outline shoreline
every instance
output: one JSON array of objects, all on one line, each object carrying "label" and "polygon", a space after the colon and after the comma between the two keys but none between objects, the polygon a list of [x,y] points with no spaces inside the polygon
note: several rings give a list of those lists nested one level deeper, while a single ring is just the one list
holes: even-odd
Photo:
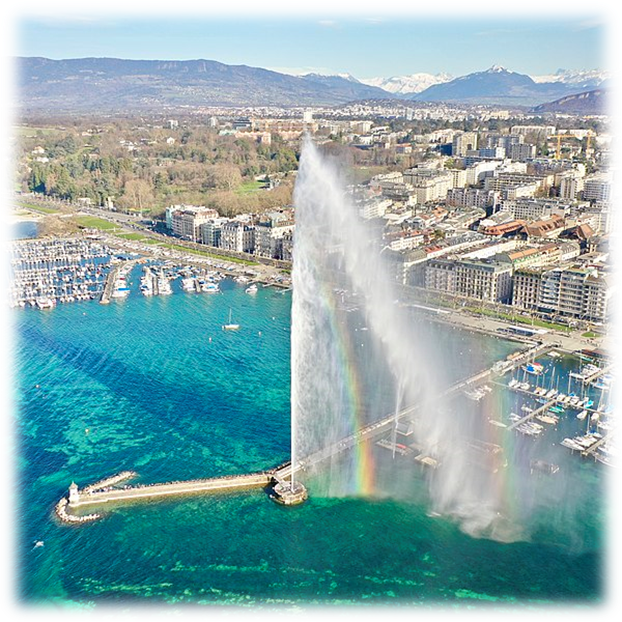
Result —
[{"label": "shoreline", "polygon": [[43,215],[38,215],[26,211],[21,212],[13,212],[9,214],[7,220],[9,225],[16,224],[24,222],[31,222],[38,223],[44,218]]}]

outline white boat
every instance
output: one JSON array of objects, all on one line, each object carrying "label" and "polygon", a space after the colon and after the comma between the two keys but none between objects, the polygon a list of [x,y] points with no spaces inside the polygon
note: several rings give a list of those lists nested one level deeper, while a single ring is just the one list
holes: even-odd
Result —
[{"label": "white boat", "polygon": [[36,304],[39,309],[50,309],[55,307],[55,300],[51,298],[45,297],[41,297],[36,300]]},{"label": "white boat", "polygon": [[195,281],[194,277],[189,276],[191,277],[186,277],[182,278],[182,289],[185,291],[194,291],[195,289]]},{"label": "white boat", "polygon": [[596,453],[594,457],[599,462],[606,465],[611,467],[616,466],[616,463],[608,456],[601,454]]},{"label": "white boat", "polygon": [[587,410],[583,410],[577,414],[577,419],[581,420],[581,421],[585,419],[588,413],[588,411]]},{"label": "white boat", "polygon": [[473,389],[475,390],[468,391],[464,391],[464,395],[470,399],[474,401],[478,401],[482,398],[484,394],[481,390],[477,389]]},{"label": "white boat", "polygon": [[573,450],[579,450],[579,451],[583,450],[583,447],[577,443],[574,439],[570,438],[565,438],[559,443],[563,446]]},{"label": "white boat", "polygon": [[143,283],[145,284],[141,284],[140,289],[141,293],[145,296],[152,296],[153,294],[153,289],[151,284],[149,283]]},{"label": "white boat", "polygon": [[532,362],[522,366],[521,369],[527,373],[535,375],[539,375],[543,373],[544,367],[543,365],[537,362]]},{"label": "white boat", "polygon": [[220,291],[219,287],[217,283],[209,282],[208,280],[202,287],[202,291],[209,293],[219,293]]},{"label": "white boat", "polygon": [[240,327],[240,325],[236,323],[232,323],[232,312],[230,308],[229,319],[229,320],[227,324],[223,325],[223,330],[238,330]]},{"label": "white boat", "polygon": [[245,293],[253,295],[257,293],[258,289],[258,285],[253,283],[246,288]]},{"label": "white boat", "polygon": [[168,295],[172,294],[172,289],[169,280],[165,277],[159,277],[158,280],[158,291],[160,295]]}]

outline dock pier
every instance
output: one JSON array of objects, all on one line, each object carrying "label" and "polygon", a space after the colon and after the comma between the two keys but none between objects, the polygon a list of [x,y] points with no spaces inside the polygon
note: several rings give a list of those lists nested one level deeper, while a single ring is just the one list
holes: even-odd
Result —
[{"label": "dock pier", "polygon": [[267,487],[284,482],[287,478],[277,472],[277,469],[255,473],[202,479],[140,485],[115,487],[122,482],[138,475],[134,472],[126,471],[89,485],[81,489],[73,482],[69,488],[69,494],[61,498],[55,508],[56,515],[63,523],[79,523],[90,522],[102,517],[99,513],[84,515],[72,514],[72,510],[88,507],[100,507],[112,502],[127,502],[176,496],[185,496],[197,494],[224,492]]},{"label": "dock pier", "polygon": [[613,438],[615,434],[616,430],[611,430],[610,432],[581,452],[581,457],[588,457],[590,456],[595,457],[595,453],[598,448]]},{"label": "dock pier", "polygon": [[556,404],[557,400],[553,398],[538,408],[530,412],[526,415],[518,420],[509,425],[507,429],[510,431],[531,420],[531,419],[544,412]]},{"label": "dock pier", "polygon": [[[57,517],[63,522],[77,524],[100,519],[102,514],[94,513],[83,515],[72,513],[75,509],[100,507],[119,502],[129,502],[148,499],[237,491],[260,488],[269,490],[271,499],[283,505],[295,505],[306,501],[307,492],[302,483],[294,479],[294,475],[311,467],[360,443],[369,441],[393,428],[401,419],[418,411],[422,404],[418,402],[370,423],[335,443],[309,455],[295,464],[287,462],[269,470],[254,473],[193,480],[117,487],[122,482],[137,475],[131,471],[126,471],[79,489],[75,483],[70,486],[68,495],[61,498],[55,508]],[[439,394],[440,399],[451,399],[464,390],[476,387],[492,377],[503,375],[528,361],[545,354],[557,346],[532,341],[527,348],[506,358],[464,380],[455,383]],[[555,405],[558,400],[553,397],[544,404],[508,426],[507,430],[513,430]],[[610,434],[584,452],[584,456],[590,455],[601,444],[609,438]],[[421,454],[418,458],[420,463],[431,464],[436,462],[432,457]],[[110,284],[115,282],[111,272]]]},{"label": "dock pier", "polygon": [[123,264],[116,264],[110,271],[107,277],[103,292],[100,300],[100,304],[110,304],[111,297],[115,284],[117,276]]}]

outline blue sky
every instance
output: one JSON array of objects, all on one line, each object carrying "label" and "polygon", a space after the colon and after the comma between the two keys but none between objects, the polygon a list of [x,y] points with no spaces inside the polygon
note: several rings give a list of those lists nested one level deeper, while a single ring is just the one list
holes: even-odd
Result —
[{"label": "blue sky", "polygon": [[571,15],[565,19],[534,15],[504,16],[488,19],[476,14],[452,20],[431,15],[416,18],[413,14],[363,17],[282,15],[270,14],[266,17],[233,18],[219,15],[209,18],[203,13],[160,16],[149,19],[121,14],[24,17],[16,19],[15,53],[24,56],[43,56],[55,59],[98,56],[138,59],[209,59],[231,64],[244,64],[295,73],[305,71],[350,73],[358,78],[444,72],[457,76],[500,64],[511,70],[534,75],[552,73],[558,69],[609,69],[604,49],[605,30],[602,20]]}]

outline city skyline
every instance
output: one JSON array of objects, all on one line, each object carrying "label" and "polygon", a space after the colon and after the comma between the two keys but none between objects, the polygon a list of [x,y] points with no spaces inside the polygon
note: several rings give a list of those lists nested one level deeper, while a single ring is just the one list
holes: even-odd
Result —
[{"label": "city skyline", "polygon": [[411,14],[400,20],[397,16],[369,17],[272,16],[237,19],[222,14],[209,19],[206,15],[147,18],[118,15],[25,16],[17,21],[15,55],[54,58],[109,57],[148,60],[179,60],[206,59],[234,65],[247,65],[292,74],[315,72],[329,74],[348,73],[359,79],[408,75],[416,73],[447,73],[455,77],[501,65],[512,71],[536,76],[554,73],[557,69],[578,70],[608,70],[603,40],[605,27],[599,19],[571,16],[562,20],[529,16],[480,18],[456,17],[450,20],[428,15],[416,20]]}]

